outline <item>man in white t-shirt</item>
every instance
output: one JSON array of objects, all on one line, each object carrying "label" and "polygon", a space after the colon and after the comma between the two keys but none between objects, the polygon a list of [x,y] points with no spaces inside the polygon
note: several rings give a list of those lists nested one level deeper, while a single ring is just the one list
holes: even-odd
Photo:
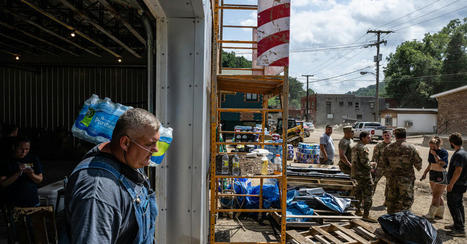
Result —
[{"label": "man in white t-shirt", "polygon": [[332,128],[330,125],[326,125],[325,132],[320,138],[320,162],[321,164],[325,164],[332,165],[335,153],[334,143],[332,138],[331,137],[332,132]]}]

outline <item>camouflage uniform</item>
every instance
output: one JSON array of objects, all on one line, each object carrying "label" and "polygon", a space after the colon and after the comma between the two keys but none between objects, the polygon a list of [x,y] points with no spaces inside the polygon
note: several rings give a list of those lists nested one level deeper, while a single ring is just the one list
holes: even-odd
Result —
[{"label": "camouflage uniform", "polygon": [[355,192],[355,196],[358,201],[356,206],[359,210],[363,200],[363,209],[365,213],[368,213],[372,205],[372,197],[373,183],[371,175],[371,167],[369,157],[369,151],[368,147],[361,142],[360,142],[351,148],[351,161],[352,165],[351,170],[351,177],[357,181],[357,187]]},{"label": "camouflage uniform", "polygon": [[[399,140],[392,143],[385,147],[383,154],[383,161],[384,167],[387,171],[387,179],[389,188],[387,198],[387,211],[389,214],[399,212],[403,210],[409,210],[413,204],[414,198],[414,186],[415,176],[414,167],[418,170],[420,170],[422,166],[422,160],[414,146],[409,144],[403,140]],[[397,128],[396,130],[406,130]]]},{"label": "camouflage uniform", "polygon": [[[391,143],[382,142],[378,143],[374,148],[373,154],[372,161],[377,163],[376,169],[372,175],[373,180],[374,184],[373,195],[374,195],[377,185],[377,184],[382,177],[383,176],[384,176],[386,172],[385,171],[383,161],[383,152],[386,146],[390,144]],[[388,185],[388,181],[386,178],[385,197],[387,198]]]},{"label": "camouflage uniform", "polygon": [[[351,139],[342,138],[340,141],[338,146],[340,151],[343,151],[349,161],[350,163],[351,161],[351,145],[353,144],[353,140]],[[351,167],[347,165],[347,164],[340,160],[338,164],[341,171],[346,174],[351,174]]]}]

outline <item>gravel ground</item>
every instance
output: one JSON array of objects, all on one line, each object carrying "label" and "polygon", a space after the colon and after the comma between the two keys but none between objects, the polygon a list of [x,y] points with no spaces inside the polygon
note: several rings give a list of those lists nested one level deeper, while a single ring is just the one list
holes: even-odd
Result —
[{"label": "gravel ground", "polygon": [[[423,139],[421,135],[407,138],[407,141],[415,146],[423,160],[422,171],[415,171],[417,179],[415,183],[415,200],[411,210],[415,214],[420,216],[426,214],[431,202],[431,192],[428,179],[422,182],[418,180],[422,175],[424,170],[428,164],[427,160],[430,148],[422,146]],[[378,183],[375,195],[373,199],[373,206],[370,215],[374,218],[376,218],[387,213],[383,205],[384,201],[384,190],[386,182],[385,176]],[[454,238],[447,235],[445,230],[443,229],[445,225],[449,225],[453,223],[447,205],[445,208],[444,219],[438,220],[434,223],[435,228],[437,228],[444,243],[467,243],[467,238]],[[323,128],[314,130],[311,136],[305,139],[305,142],[310,143],[318,143],[320,135],[325,132]],[[343,133],[335,130],[331,137],[333,138],[336,150],[337,150],[339,141],[343,137]],[[449,151],[449,159],[453,153],[453,152],[448,145],[441,145]],[[464,197],[464,207],[467,213],[467,193]],[[375,144],[369,144],[370,155],[372,155]],[[338,155],[336,155],[335,164],[338,162]],[[372,224],[376,227],[380,227],[379,224]],[[444,200],[446,204],[446,194],[444,194]]]},{"label": "gravel ground", "polygon": [[[221,218],[218,221],[219,226],[216,228],[222,240],[229,241],[248,241],[261,242],[274,240],[273,232],[267,221],[262,225],[252,220],[240,220],[245,228],[244,230],[236,220]],[[415,214],[420,216],[427,213],[431,200],[431,192],[428,180],[421,182],[417,180],[415,184],[415,200],[411,210]],[[386,214],[386,209],[382,205],[384,201],[384,188],[387,180],[384,177],[379,181],[373,201],[373,207],[370,213],[371,217],[376,218],[382,215]],[[466,238],[454,238],[446,235],[446,231],[442,228],[446,225],[452,224],[452,219],[446,205],[444,219],[438,220],[432,224],[437,228],[441,238],[444,243],[467,243]],[[416,171],[416,178],[419,179],[428,164],[427,161],[429,148],[422,146],[423,139],[420,135],[419,137],[410,137],[406,140],[415,146],[423,160],[422,171]],[[304,139],[306,143],[318,143],[320,135],[324,132],[324,128],[318,128],[312,133],[310,137]],[[336,150],[340,139],[343,137],[343,132],[335,131],[332,135]],[[375,144],[369,144],[370,155],[372,155]],[[464,208],[467,207],[466,197],[464,197]],[[335,164],[337,167],[338,156],[336,154]],[[449,157],[453,154],[453,150],[449,150]],[[379,224],[372,224],[374,227],[379,228]],[[448,149],[449,145],[443,145]],[[446,198],[444,194],[445,203]]]}]

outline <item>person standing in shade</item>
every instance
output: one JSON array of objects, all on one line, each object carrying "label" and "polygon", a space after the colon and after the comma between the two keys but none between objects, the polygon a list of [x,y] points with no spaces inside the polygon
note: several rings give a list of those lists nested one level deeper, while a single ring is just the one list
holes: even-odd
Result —
[{"label": "person standing in shade", "polygon": [[320,137],[320,163],[323,164],[332,165],[334,157],[335,151],[333,139],[331,138],[332,130],[333,130],[331,126],[330,125],[326,125],[325,129],[325,133]]},{"label": "person standing in shade", "polygon": [[31,144],[29,139],[22,137],[15,138],[13,145],[13,153],[7,160],[0,170],[0,186],[6,189],[7,201],[8,205],[15,207],[32,207],[39,206],[38,187],[37,189],[38,184],[42,182],[43,178],[42,170],[42,166],[38,158],[30,153]]},{"label": "person standing in shade", "polygon": [[150,156],[157,151],[157,145],[160,135],[159,131],[160,123],[153,114],[143,109],[136,108],[128,110],[120,116],[113,131],[111,142],[102,143],[91,149],[82,161],[76,167],[70,176],[65,191],[65,211],[67,231],[71,243],[114,243],[118,244],[129,243],[153,243],[155,232],[155,224],[157,212],[155,193],[151,188],[148,178],[142,169],[149,164]]},{"label": "person standing in shade", "polygon": [[410,209],[414,201],[414,188],[415,176],[414,167],[420,172],[422,165],[422,160],[414,146],[406,142],[406,128],[400,127],[394,130],[396,141],[386,146],[383,152],[383,161],[384,167],[387,171],[387,176],[389,188],[386,204],[387,204],[387,212],[390,214]]},{"label": "person standing in shade", "polygon": [[339,164],[338,164],[341,171],[346,174],[351,174],[351,147],[353,143],[352,136],[353,138],[353,128],[350,126],[346,126],[343,128],[344,136],[340,141],[339,144]]},{"label": "person standing in shade", "polygon": [[449,141],[455,152],[452,156],[449,166],[447,177],[449,183],[447,187],[447,202],[450,213],[453,219],[454,224],[446,227],[448,229],[452,229],[446,234],[457,237],[465,237],[465,216],[463,202],[463,196],[467,189],[467,152],[462,147],[462,137],[460,133],[454,133],[449,136]]},{"label": "person standing in shade", "polygon": [[355,192],[355,196],[358,201],[356,205],[357,209],[356,211],[356,215],[362,215],[361,208],[363,202],[363,220],[370,222],[376,223],[377,221],[369,216],[370,209],[372,205],[372,197],[373,183],[371,175],[372,162],[370,162],[369,157],[369,148],[366,146],[371,140],[369,133],[364,131],[359,134],[359,141],[356,145],[352,147],[351,151],[352,165],[351,172],[352,178],[356,180],[357,184]]}]

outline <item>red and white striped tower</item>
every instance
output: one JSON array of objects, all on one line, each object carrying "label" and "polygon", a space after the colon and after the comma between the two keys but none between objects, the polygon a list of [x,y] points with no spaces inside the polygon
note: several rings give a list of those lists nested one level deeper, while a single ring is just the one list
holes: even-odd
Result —
[{"label": "red and white striped tower", "polygon": [[288,66],[289,62],[289,47],[290,25],[290,0],[258,0],[258,17],[257,38],[258,42],[257,49],[257,64],[267,66]]}]

